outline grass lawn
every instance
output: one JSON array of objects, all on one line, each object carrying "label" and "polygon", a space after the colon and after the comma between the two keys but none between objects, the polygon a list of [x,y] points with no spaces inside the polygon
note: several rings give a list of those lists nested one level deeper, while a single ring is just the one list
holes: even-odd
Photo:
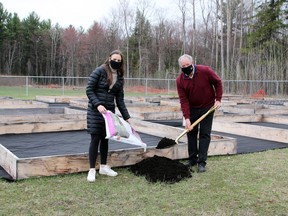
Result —
[{"label": "grass lawn", "polygon": [[102,215],[177,215],[181,216],[200,215],[222,216],[229,215],[276,215],[283,216],[288,215],[288,148],[273,150],[263,152],[230,156],[212,156],[208,158],[207,173],[192,173],[192,177],[174,184],[158,183],[150,183],[143,177],[137,177],[126,168],[114,168],[119,174],[116,178],[97,175],[96,183],[87,183],[86,178],[86,173],[73,174],[51,177],[31,178],[10,183],[0,178],[0,215]]},{"label": "grass lawn", "polygon": [[[77,96],[86,97],[86,94],[85,87],[81,88],[66,88],[63,90],[62,88],[58,88],[36,87],[29,87],[28,90],[24,87],[14,87],[0,86],[0,97],[11,97],[15,99],[31,100],[35,100],[36,96]],[[169,95],[166,92],[165,94],[161,93],[154,93],[152,92],[146,95],[145,92],[133,91],[132,92],[133,88],[132,90],[126,90],[125,92],[125,96],[152,96]],[[176,94],[172,93],[168,96],[176,96]]]},{"label": "grass lawn", "polygon": [[64,91],[60,88],[41,88],[29,87],[27,92],[25,87],[14,87],[0,86],[0,96],[4,96],[11,97],[17,99],[31,100],[35,100],[36,96],[59,96],[63,95],[76,96],[86,96],[85,89],[65,89]]},{"label": "grass lawn", "polygon": [[[137,177],[126,168],[114,168],[119,174],[116,178],[97,175],[96,183],[88,183],[86,179],[87,173],[72,174],[49,177],[33,178],[11,182],[0,178],[0,216],[9,215],[94,215],[152,216],[156,215],[183,216],[200,215],[206,216],[251,215],[268,216],[273,215],[288,216],[288,148],[249,154],[226,156],[218,156],[208,157],[207,173],[192,173],[192,177],[174,184],[158,183],[150,183],[143,177]],[[8,96],[21,99],[35,99],[35,95],[48,95],[55,96],[62,95],[62,89],[31,88],[27,97],[25,88],[9,87],[0,87],[0,96]],[[65,95],[83,96],[86,92],[82,89],[65,89]],[[134,95],[128,92],[127,96]]]}]

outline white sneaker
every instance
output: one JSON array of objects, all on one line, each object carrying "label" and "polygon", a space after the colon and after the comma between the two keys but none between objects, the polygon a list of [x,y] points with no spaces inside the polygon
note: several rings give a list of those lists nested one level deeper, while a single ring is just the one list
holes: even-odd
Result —
[{"label": "white sneaker", "polygon": [[95,182],[96,176],[96,170],[92,168],[93,169],[90,169],[88,173],[87,180],[89,182]]},{"label": "white sneaker", "polygon": [[114,171],[109,167],[111,166],[105,165],[100,165],[99,174],[104,175],[113,176],[113,177],[118,175],[118,173]]}]

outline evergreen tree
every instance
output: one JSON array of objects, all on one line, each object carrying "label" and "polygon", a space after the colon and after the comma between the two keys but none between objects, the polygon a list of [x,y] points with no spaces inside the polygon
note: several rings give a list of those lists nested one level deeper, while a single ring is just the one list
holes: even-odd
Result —
[{"label": "evergreen tree", "polygon": [[256,47],[260,45],[265,45],[266,42],[273,41],[278,39],[282,40],[285,35],[285,31],[287,34],[287,15],[288,11],[287,4],[286,0],[270,0],[270,3],[265,3],[259,6],[259,11],[256,15],[256,19],[255,23],[251,26],[252,30],[248,35],[248,44],[250,48]]}]

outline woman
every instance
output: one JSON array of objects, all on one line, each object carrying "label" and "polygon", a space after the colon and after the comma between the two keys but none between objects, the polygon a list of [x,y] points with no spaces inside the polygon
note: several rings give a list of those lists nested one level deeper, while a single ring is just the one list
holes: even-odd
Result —
[{"label": "woman", "polygon": [[109,110],[115,114],[115,102],[124,120],[129,121],[130,116],[128,111],[124,102],[124,65],[123,56],[119,49],[111,52],[106,61],[92,72],[89,78],[86,90],[86,94],[89,100],[87,114],[87,131],[91,136],[91,140],[89,150],[89,157],[90,169],[87,177],[87,181],[94,182],[96,177],[96,172],[95,167],[98,154],[98,148],[100,144],[100,163],[99,174],[111,176],[117,176],[117,172],[113,171],[107,164],[108,148],[108,139],[104,139],[106,138],[105,122],[102,114]]}]

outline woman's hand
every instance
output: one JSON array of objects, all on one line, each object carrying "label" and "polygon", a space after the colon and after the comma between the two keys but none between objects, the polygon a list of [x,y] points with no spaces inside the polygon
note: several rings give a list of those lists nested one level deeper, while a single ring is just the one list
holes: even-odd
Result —
[{"label": "woman's hand", "polygon": [[106,113],[107,110],[106,109],[103,105],[99,105],[97,108],[99,112],[103,114]]}]

